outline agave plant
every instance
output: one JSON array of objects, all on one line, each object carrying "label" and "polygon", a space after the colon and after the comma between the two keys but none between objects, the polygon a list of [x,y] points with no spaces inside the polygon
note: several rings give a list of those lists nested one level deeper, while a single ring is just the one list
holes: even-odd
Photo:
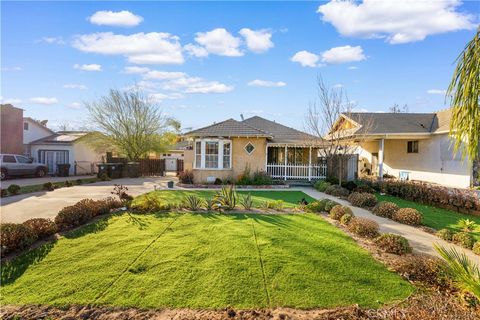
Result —
[{"label": "agave plant", "polygon": [[224,187],[214,195],[214,200],[220,204],[220,206],[226,210],[232,210],[235,208],[237,199],[237,195],[235,190],[233,186],[232,185],[228,187]]},{"label": "agave plant", "polygon": [[208,198],[205,200],[205,204],[207,211],[212,211],[214,207],[215,202],[213,198]]},{"label": "agave plant", "polygon": [[241,205],[243,206],[245,210],[250,210],[253,206],[253,200],[250,193],[246,194],[248,195],[243,196],[240,200]]},{"label": "agave plant", "polygon": [[184,199],[185,204],[187,208],[193,211],[196,211],[200,209],[203,203],[203,200],[197,196],[195,195],[187,195]]},{"label": "agave plant", "polygon": [[441,256],[446,262],[449,268],[454,279],[459,287],[465,290],[470,292],[474,295],[480,300],[480,270],[478,266],[471,260],[467,257],[465,253],[461,253],[457,251],[453,247],[447,248],[434,244],[434,248]]},{"label": "agave plant", "polygon": [[469,219],[461,219],[458,223],[458,224],[462,229],[465,232],[470,232],[476,229],[476,223],[473,221]]}]

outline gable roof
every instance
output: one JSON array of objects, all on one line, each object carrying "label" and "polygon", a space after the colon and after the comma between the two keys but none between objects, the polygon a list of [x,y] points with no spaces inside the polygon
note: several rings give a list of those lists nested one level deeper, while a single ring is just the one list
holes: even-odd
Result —
[{"label": "gable roof", "polygon": [[237,121],[233,119],[229,119],[218,123],[185,133],[186,136],[209,137],[271,137],[271,135],[264,131],[253,127],[243,122]]},{"label": "gable roof", "polygon": [[[28,121],[36,125],[40,128],[45,130],[51,133],[52,134],[56,133],[45,125],[47,124],[43,124],[41,121],[39,121],[34,119],[30,117],[23,117],[23,121]],[[46,119],[45,122],[46,123]]]},{"label": "gable roof", "polygon": [[58,144],[69,145],[73,143],[79,139],[85,136],[91,132],[79,131],[60,131],[51,135],[31,142],[31,144]]},{"label": "gable roof", "polygon": [[416,134],[421,134],[428,135],[436,133],[443,133],[449,130],[451,115],[451,109],[449,109],[433,113],[362,113],[356,112],[345,114],[341,116],[352,121],[359,125],[346,132],[346,135],[372,135],[395,134],[401,135]]},{"label": "gable roof", "polygon": [[266,119],[258,116],[253,116],[253,117],[246,119],[242,122],[256,128],[260,128],[264,131],[268,133],[272,136],[272,142],[284,143],[293,142],[304,142],[310,140],[319,139],[316,137],[306,133]]}]

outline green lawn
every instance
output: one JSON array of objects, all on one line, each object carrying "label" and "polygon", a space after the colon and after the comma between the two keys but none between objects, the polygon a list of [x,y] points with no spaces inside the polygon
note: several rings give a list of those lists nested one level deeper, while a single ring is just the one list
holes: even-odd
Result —
[{"label": "green lawn", "polygon": [[288,215],[234,214],[227,215],[211,214],[151,214],[145,215],[119,214],[104,219],[69,234],[55,243],[38,249],[11,262],[2,264],[1,304],[93,304],[142,307],[205,308],[220,308],[228,306],[246,308],[285,306],[301,308],[330,307],[358,304],[363,307],[377,307],[385,303],[403,299],[413,292],[413,287],[372,258],[370,254],[356,245],[352,239],[317,215],[309,214]]},{"label": "green lawn", "polygon": [[[315,200],[304,193],[300,191],[278,191],[274,190],[270,191],[239,191],[236,192],[240,197],[249,193],[251,194],[255,207],[259,207],[264,201],[279,200],[283,200],[285,208],[291,208],[299,204],[299,201],[304,197],[309,203]],[[213,197],[217,191],[213,190],[193,190],[189,191],[177,190],[161,190],[148,193],[150,195],[154,195],[158,198],[164,201],[178,203],[184,199],[186,195],[194,194],[205,199]],[[145,194],[136,198],[134,202],[142,201],[145,196]],[[237,206],[241,207],[241,204],[237,200]]]},{"label": "green lawn", "polygon": [[469,219],[475,221],[479,226],[472,234],[478,241],[480,238],[480,217],[458,213],[454,211],[434,207],[399,198],[394,196],[376,194],[377,199],[380,201],[387,201],[396,203],[400,208],[414,208],[423,214],[423,224],[429,227],[439,230],[443,228],[446,228],[456,232],[461,231],[458,223],[460,219]]}]

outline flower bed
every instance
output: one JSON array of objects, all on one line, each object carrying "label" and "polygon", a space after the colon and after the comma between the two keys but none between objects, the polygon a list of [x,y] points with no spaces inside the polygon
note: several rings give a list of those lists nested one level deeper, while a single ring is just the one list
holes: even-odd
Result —
[{"label": "flower bed", "polygon": [[[237,189],[287,189],[291,187],[289,185],[277,184],[274,185],[235,185],[236,190]],[[225,187],[225,185],[207,184],[192,184],[178,183],[176,184],[178,187],[185,188],[192,188],[213,189],[220,189],[224,187]]]}]

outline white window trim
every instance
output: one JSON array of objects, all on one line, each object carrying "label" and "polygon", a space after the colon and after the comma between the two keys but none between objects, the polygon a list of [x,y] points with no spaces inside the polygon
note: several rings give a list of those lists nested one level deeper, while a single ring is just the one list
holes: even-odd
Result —
[{"label": "white window trim", "polygon": [[[195,139],[194,144],[194,170],[232,170],[232,153],[233,145],[231,140],[227,139],[216,139],[211,138],[207,139]],[[206,153],[205,155],[206,147],[205,149],[206,142],[218,142],[218,168],[206,168],[205,163]],[[226,142],[230,143],[230,154],[229,152],[230,160],[230,165],[227,169],[223,167],[223,159],[224,143]],[[197,152],[196,147],[197,149],[197,142],[201,142],[201,153],[200,151],[201,159],[201,163],[199,167],[197,167],[196,158]]]},{"label": "white window trim", "polygon": [[[253,153],[256,149],[255,145],[249,141],[245,144],[245,145],[243,149],[244,149],[244,150],[249,156],[253,154]],[[249,153],[246,148],[250,143],[253,147],[252,151]]]}]

